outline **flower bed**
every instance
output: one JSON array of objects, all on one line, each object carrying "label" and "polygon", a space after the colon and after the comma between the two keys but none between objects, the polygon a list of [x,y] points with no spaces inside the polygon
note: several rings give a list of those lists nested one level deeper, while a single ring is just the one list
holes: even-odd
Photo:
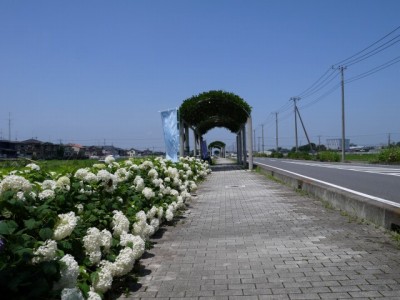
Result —
[{"label": "flower bed", "polygon": [[176,213],[191,197],[190,193],[197,188],[196,182],[206,177],[210,170],[207,164],[193,158],[181,158],[180,162],[175,163],[159,158],[148,160],[128,160],[118,163],[111,157],[107,157],[104,164],[96,164],[89,168],[79,169],[72,174],[45,173],[37,164],[29,164],[23,169],[0,177],[0,288],[3,299],[37,299],[41,298],[82,299],[102,299],[112,286],[113,279],[125,276],[131,272],[136,260],[140,259],[145,250],[146,240],[156,232],[164,221],[171,221]]}]

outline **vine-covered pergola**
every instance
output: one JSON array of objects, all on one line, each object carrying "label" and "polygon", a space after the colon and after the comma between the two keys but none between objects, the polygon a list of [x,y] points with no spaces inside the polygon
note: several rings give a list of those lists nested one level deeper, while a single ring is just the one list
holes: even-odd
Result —
[{"label": "vine-covered pergola", "polygon": [[[251,107],[240,97],[232,93],[219,90],[211,90],[189,98],[185,100],[179,108],[180,124],[180,153],[188,155],[190,151],[189,146],[189,128],[193,130],[194,134],[194,152],[196,155],[204,135],[210,130],[216,127],[221,127],[226,128],[237,135],[237,152],[238,162],[246,165],[247,155],[247,151],[249,156],[249,168],[252,169],[252,136]],[[246,132],[246,123],[247,125],[247,135]]]},{"label": "vine-covered pergola", "polygon": [[221,157],[225,157],[225,150],[226,144],[224,142],[220,141],[212,141],[208,146],[208,148],[212,154],[212,150],[215,148],[219,149]]}]

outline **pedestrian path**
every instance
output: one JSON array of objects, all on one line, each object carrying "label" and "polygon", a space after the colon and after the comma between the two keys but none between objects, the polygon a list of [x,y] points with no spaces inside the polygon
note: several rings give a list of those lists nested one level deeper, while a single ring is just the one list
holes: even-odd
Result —
[{"label": "pedestrian path", "polygon": [[[119,299],[189,299],[198,300],[219,299],[223,300],[308,299],[400,299],[400,250],[382,229],[352,221],[338,212],[324,207],[322,203],[295,192],[289,188],[266,178],[262,175],[230,165],[219,165],[215,167],[213,172],[200,186],[196,196],[176,225],[167,227],[153,240],[154,246],[141,260],[141,273],[138,283],[130,294]],[[229,161],[220,159],[221,164]]]}]

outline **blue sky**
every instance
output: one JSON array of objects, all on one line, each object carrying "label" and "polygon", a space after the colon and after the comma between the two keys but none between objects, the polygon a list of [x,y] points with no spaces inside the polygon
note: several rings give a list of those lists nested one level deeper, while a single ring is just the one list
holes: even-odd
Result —
[{"label": "blue sky", "polygon": [[[365,48],[399,26],[400,0],[307,0],[301,1],[277,0],[253,1],[225,0],[93,1],[21,1],[1,0],[0,7],[0,137],[8,139],[8,120],[11,113],[11,139],[23,140],[34,137],[44,141],[96,145],[111,144],[125,148],[164,150],[161,123],[159,111],[180,106],[185,99],[209,90],[223,90],[240,95],[253,109],[252,116],[257,142],[264,124],[265,149],[275,147],[275,121],[273,113],[278,110],[279,146],[290,147],[294,145],[294,116],[290,98],[299,95],[310,86],[333,65]],[[363,145],[385,143],[390,132],[393,141],[400,141],[400,62],[367,77],[345,85],[346,112],[346,135],[352,142]],[[341,80],[338,76],[318,93],[301,99],[298,103],[301,115],[312,141],[325,143],[326,138],[341,137],[340,87],[316,102],[321,95]],[[345,79],[356,76],[400,56],[400,42],[379,53],[345,69]],[[235,139],[235,135],[224,129],[215,129],[206,134],[207,141],[222,140],[231,148]],[[299,128],[299,143],[306,144],[304,135]],[[400,34],[398,29],[390,38]]]}]

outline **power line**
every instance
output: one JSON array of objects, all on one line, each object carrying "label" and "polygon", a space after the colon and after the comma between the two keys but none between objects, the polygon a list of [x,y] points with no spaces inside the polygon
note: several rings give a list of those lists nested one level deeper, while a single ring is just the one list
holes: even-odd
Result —
[{"label": "power line", "polygon": [[386,35],[375,42],[362,50],[343,60],[339,62],[334,64],[334,66],[341,65],[347,63],[345,62],[355,57],[365,51],[372,47],[378,43],[383,40],[387,37],[392,34],[396,31],[400,29],[400,26],[399,26],[387,34]]},{"label": "power line", "polygon": [[389,67],[399,62],[400,62],[400,56],[397,57],[381,65],[371,69],[370,70],[355,76],[350,78],[347,81],[346,79],[346,83],[350,83],[361,79],[371,75]]},{"label": "power line", "polygon": [[378,49],[382,47],[391,41],[392,41],[395,39],[400,37],[400,35],[397,36],[397,37],[389,41],[375,49],[374,50],[367,53],[358,58],[351,61],[346,64],[348,66],[350,66],[360,62],[368,58],[377,54],[390,47],[399,42],[400,42],[400,39],[397,40],[382,49],[381,48],[378,52]]}]

